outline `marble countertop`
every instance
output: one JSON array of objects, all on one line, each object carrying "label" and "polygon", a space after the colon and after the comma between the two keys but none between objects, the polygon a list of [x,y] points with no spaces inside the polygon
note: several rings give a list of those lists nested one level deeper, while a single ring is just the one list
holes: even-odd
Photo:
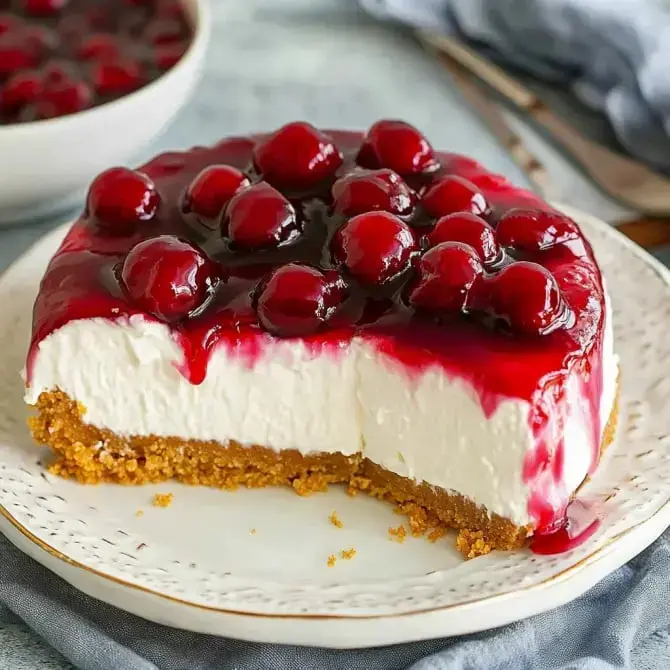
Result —
[{"label": "marble countertop", "polygon": [[[237,3],[213,1],[214,28],[204,76],[191,102],[157,142],[135,158],[138,162],[162,150],[210,143],[225,135],[274,128],[291,119],[304,118],[319,126],[363,129],[380,117],[401,117],[421,128],[435,146],[470,155],[518,183],[527,185],[528,181],[451,86],[448,76],[405,32],[379,24],[361,14],[352,0],[250,0]],[[556,150],[521,120],[509,117],[530,148],[545,165],[551,177],[552,197],[610,221],[616,221],[631,213],[603,196]],[[72,667],[9,613],[0,611],[0,667],[13,669],[60,670]],[[44,233],[65,219],[24,224],[16,228],[0,231],[0,271]],[[670,248],[655,252],[665,262],[670,264]]]}]

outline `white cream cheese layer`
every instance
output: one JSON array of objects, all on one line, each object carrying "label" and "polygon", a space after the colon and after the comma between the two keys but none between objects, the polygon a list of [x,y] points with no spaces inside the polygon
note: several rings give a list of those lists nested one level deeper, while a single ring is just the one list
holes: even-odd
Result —
[{"label": "white cream cheese layer", "polygon": [[[178,370],[183,355],[166,326],[137,317],[115,322],[104,319],[72,321],[40,342],[25,400],[34,405],[41,392],[58,388],[86,406],[85,422],[127,436],[148,434],[224,442],[233,439],[243,444],[258,444],[278,450],[295,448],[304,454],[319,452],[362,453],[394,473],[462,494],[520,525],[530,522],[527,506],[529,491],[521,473],[526,453],[536,445],[528,425],[529,403],[513,399],[502,401],[492,416],[486,417],[473,389],[464,381],[450,377],[440,366],[409,376],[403,367],[361,339],[317,357],[300,342],[269,340],[253,364],[222,345],[212,353],[205,381],[193,386]],[[565,439],[564,485],[573,491],[586,477],[591,457],[591,417],[585,415],[581,384],[576,373],[568,383],[563,407]],[[615,398],[617,368],[608,309],[604,343],[604,383],[600,420],[604,428]]]}]

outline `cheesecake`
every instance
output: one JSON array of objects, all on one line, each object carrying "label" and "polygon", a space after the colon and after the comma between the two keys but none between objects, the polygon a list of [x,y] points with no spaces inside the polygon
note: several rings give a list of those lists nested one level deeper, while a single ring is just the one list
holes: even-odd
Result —
[{"label": "cheesecake", "polygon": [[110,168],[90,185],[85,208],[47,267],[34,307],[33,328],[25,372],[27,403],[35,408],[30,424],[34,439],[56,452],[51,471],[84,483],[142,484],[170,479],[228,489],[286,484],[302,495],[339,484],[424,513],[438,524],[458,530],[458,547],[468,556],[523,546],[527,539],[561,530],[576,490],[597,467],[604,447],[615,437],[618,379],[610,301],[592,249],[574,220],[468,157],[435,150],[419,130],[399,120],[380,120],[365,132],[320,130],[304,122],[292,122],[272,133],[226,138],[214,146],[161,154],[137,170]]}]

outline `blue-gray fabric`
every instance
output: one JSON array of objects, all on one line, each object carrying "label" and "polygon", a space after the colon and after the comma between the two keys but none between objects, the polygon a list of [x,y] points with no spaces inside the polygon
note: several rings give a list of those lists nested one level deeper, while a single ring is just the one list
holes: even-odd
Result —
[{"label": "blue-gray fabric", "polygon": [[374,15],[444,33],[457,32],[469,39],[492,48],[505,60],[543,78],[569,83],[577,95],[590,106],[605,113],[620,141],[633,155],[664,170],[670,169],[670,3],[666,0],[361,0],[361,5]]},{"label": "blue-gray fabric", "polygon": [[249,643],[176,630],[148,622],[87,597],[21,553],[0,536],[0,631],[19,617],[78,668],[86,670],[502,670],[606,670],[632,668],[643,670],[667,670],[670,666],[670,580],[667,573],[670,562],[670,531],[629,564],[605,578],[585,595],[559,609],[495,630],[471,636],[360,650],[334,650]]}]

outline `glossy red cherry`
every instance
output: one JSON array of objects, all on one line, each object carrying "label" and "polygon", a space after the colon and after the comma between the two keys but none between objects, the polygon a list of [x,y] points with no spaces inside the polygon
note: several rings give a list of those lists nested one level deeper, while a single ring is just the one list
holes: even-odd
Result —
[{"label": "glossy red cherry", "polygon": [[417,247],[415,237],[409,226],[392,214],[385,212],[372,212],[355,216],[343,225],[334,235],[331,246],[334,259],[345,266],[352,275],[363,284],[378,285],[390,280],[405,269]]},{"label": "glossy red cherry", "polygon": [[312,267],[295,263],[290,263],[275,270],[262,285],[257,299],[257,313],[261,325],[272,334],[283,337],[302,336],[314,333],[324,325],[337,307],[346,298],[346,288],[343,280],[336,271],[322,271]]},{"label": "glossy red cherry", "polygon": [[439,168],[439,163],[430,144],[422,134],[414,127],[402,121],[396,120],[380,120],[373,124],[367,132],[365,136],[356,161],[364,167],[373,168],[385,167],[393,170],[400,174],[412,174],[428,172]]},{"label": "glossy red cherry", "polygon": [[171,235],[163,235],[142,241],[130,250],[123,263],[121,276],[126,294],[135,306],[167,322],[175,322],[185,317],[203,304],[212,291],[215,282],[213,266],[208,257],[199,249],[190,243]]},{"label": "glossy red cherry", "polygon": [[120,48],[118,42],[112,35],[101,33],[91,35],[83,39],[76,51],[77,58],[81,60],[112,60],[117,59],[120,55]]},{"label": "glossy red cherry", "polygon": [[40,94],[43,86],[43,82],[42,78],[38,73],[31,71],[20,72],[11,77],[0,90],[0,116],[10,117],[16,114],[24,107],[35,102]]},{"label": "glossy red cherry", "polygon": [[75,113],[83,110],[91,106],[93,97],[91,89],[85,82],[66,79],[56,81],[47,77],[43,89],[38,98],[36,105],[37,118],[47,119]]},{"label": "glossy red cherry", "polygon": [[265,179],[276,187],[297,190],[305,189],[332,176],[342,163],[343,158],[341,153],[330,138],[307,122],[293,122],[284,126],[258,144],[254,150],[254,163]]},{"label": "glossy red cherry", "polygon": [[202,170],[189,185],[185,194],[184,205],[186,211],[190,211],[205,219],[215,219],[219,217],[223,209],[230,199],[240,190],[249,186],[250,182],[244,174],[235,168],[225,165],[212,165]]},{"label": "glossy red cherry", "polygon": [[478,216],[465,212],[446,215],[439,219],[431,232],[427,236],[431,248],[441,243],[450,241],[461,242],[468,245],[474,249],[483,263],[489,265],[493,263],[500,258],[500,248],[496,242],[494,230],[490,225]]},{"label": "glossy red cherry", "polygon": [[38,65],[39,61],[39,57],[29,45],[7,33],[4,37],[0,37],[0,81],[20,71],[32,68]]},{"label": "glossy red cherry", "polygon": [[94,219],[103,229],[120,234],[132,233],[139,223],[153,218],[160,203],[160,197],[151,179],[146,174],[123,167],[115,167],[107,170],[96,177],[89,189],[87,200],[88,215]]},{"label": "glossy red cherry", "polygon": [[138,62],[128,59],[117,59],[115,60],[104,60],[95,65],[92,74],[93,87],[101,97],[115,96],[132,92],[141,86],[145,81],[141,68]]},{"label": "glossy red cherry", "polygon": [[566,323],[569,312],[562,298],[561,291],[553,275],[541,265],[532,262],[518,261],[507,266],[487,281],[489,305],[494,315],[506,321],[514,332],[524,335],[536,336],[545,334]]},{"label": "glossy red cherry", "polygon": [[432,312],[447,313],[458,313],[467,308],[469,293],[477,280],[483,276],[483,266],[478,254],[471,246],[458,242],[449,241],[441,243],[427,251],[422,257],[419,263],[417,277],[409,287],[409,300],[412,305]]},{"label": "glossy red cherry", "polygon": [[496,229],[496,237],[500,245],[531,252],[544,250],[565,242],[579,238],[579,232],[575,223],[568,217],[556,211],[547,211],[531,209],[517,209],[508,210],[501,218]]},{"label": "glossy red cherry", "polygon": [[457,212],[468,212],[480,216],[487,216],[490,212],[490,207],[484,195],[479,188],[469,181],[461,177],[453,175],[442,178],[427,189],[422,201],[424,209],[429,215],[436,218]]},{"label": "glossy red cherry", "polygon": [[386,169],[380,169],[371,171],[355,171],[337,180],[332,187],[332,195],[334,199],[334,210],[346,216],[352,216],[363,213],[378,210],[385,211],[398,215],[406,215],[412,210],[416,196],[400,176],[392,170]]},{"label": "glossy red cherry", "polygon": [[44,17],[54,15],[60,12],[69,0],[24,0],[24,7],[27,14],[34,16]]},{"label": "glossy red cherry", "polygon": [[299,231],[295,209],[284,196],[267,183],[261,182],[239,192],[228,203],[223,221],[224,231],[236,246],[246,249],[272,247],[292,240],[298,235]]}]

